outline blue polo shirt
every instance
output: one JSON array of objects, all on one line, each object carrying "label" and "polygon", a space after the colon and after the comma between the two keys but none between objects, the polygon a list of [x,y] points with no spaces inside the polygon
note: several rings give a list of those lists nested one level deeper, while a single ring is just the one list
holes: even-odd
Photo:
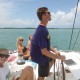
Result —
[{"label": "blue polo shirt", "polygon": [[41,25],[39,25],[34,34],[32,38],[31,45],[31,55],[32,61],[33,61],[39,64],[44,65],[48,60],[49,62],[49,58],[43,55],[42,54],[41,49],[46,48],[48,49],[46,50],[50,50],[50,36],[48,32],[47,28]]}]

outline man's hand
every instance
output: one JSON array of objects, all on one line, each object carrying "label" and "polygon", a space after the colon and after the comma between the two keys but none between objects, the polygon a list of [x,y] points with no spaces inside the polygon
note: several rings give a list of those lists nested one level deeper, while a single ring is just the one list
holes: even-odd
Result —
[{"label": "man's hand", "polygon": [[65,56],[61,55],[60,56],[60,60],[64,61],[66,58]]},{"label": "man's hand", "polygon": [[57,51],[56,54],[60,56],[60,52]]},{"label": "man's hand", "polygon": [[60,55],[60,52],[56,49],[51,47],[51,51],[55,53],[56,55]]}]

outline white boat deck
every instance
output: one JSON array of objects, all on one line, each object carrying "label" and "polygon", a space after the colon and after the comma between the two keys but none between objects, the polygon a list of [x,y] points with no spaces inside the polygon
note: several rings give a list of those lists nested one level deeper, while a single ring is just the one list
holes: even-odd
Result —
[{"label": "white boat deck", "polygon": [[[68,69],[70,71],[70,73],[65,71],[65,80],[80,80],[80,55],[79,52],[70,51],[70,52],[64,52],[64,51],[60,51],[62,55],[65,55],[66,56],[66,60],[70,60],[67,62],[66,63],[64,62],[64,67],[65,67],[65,69]],[[34,69],[34,73],[35,73],[35,80],[38,80],[36,79],[38,77],[38,73],[37,73],[38,71],[37,70],[38,65],[35,64],[34,62],[28,61],[25,62],[25,64],[22,65],[17,65],[16,61],[17,62],[17,60],[18,58],[16,58],[15,60],[9,64],[9,66],[11,73],[14,73],[14,72],[24,68],[26,66],[30,65],[30,66],[33,66]],[[53,69],[54,69],[54,66],[51,68],[50,72],[52,72],[52,74],[47,77],[47,78],[45,78],[45,80],[54,80],[54,74],[53,74],[54,70]],[[58,78],[59,76],[56,75],[56,79],[55,80],[63,80],[63,79]],[[16,56],[18,56],[16,55],[17,53],[15,53]],[[58,62],[58,60],[56,60]],[[72,61],[74,61],[72,62]],[[73,63],[73,62],[75,62]],[[57,72],[57,70],[56,71]]]},{"label": "white boat deck", "polygon": [[[67,65],[64,67],[69,69],[71,73],[66,73],[66,80],[80,80],[80,52],[76,52],[72,51],[70,52],[61,52],[62,54],[66,56],[66,60],[73,60],[75,63],[71,62],[71,65],[67,64],[68,65],[64,64]],[[69,62],[70,62],[71,61],[69,61]]]}]

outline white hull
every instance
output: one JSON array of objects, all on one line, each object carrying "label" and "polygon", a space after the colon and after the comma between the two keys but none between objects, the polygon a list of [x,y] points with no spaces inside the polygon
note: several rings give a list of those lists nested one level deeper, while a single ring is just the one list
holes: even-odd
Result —
[{"label": "white hull", "polygon": [[[73,60],[76,64],[72,63],[74,64],[70,63],[73,65],[67,64],[67,66],[64,62],[64,66],[66,70],[67,69],[71,72],[69,73],[65,71],[65,80],[79,80],[80,78],[80,56],[79,52],[73,52],[75,51],[67,52],[60,51],[62,55],[65,55],[66,56],[66,60],[70,60],[69,59]],[[37,80],[38,75],[37,71],[38,73],[37,69],[38,65],[36,66],[32,64],[34,63],[27,61],[26,62],[26,63],[22,65],[17,65],[16,61],[19,59],[17,57],[13,62],[12,61],[10,65],[8,62],[10,70],[12,74],[16,71],[17,71],[24,68],[24,67],[30,65],[31,67],[32,65],[34,69],[34,73],[36,74],[34,74],[35,80]],[[53,73],[46,78],[44,79],[47,80],[54,80],[54,66],[53,65],[50,71],[51,72]],[[64,80],[58,75],[56,75],[56,79],[55,80]],[[57,65],[56,67],[56,73],[57,71],[61,72],[62,71],[57,70],[58,68],[59,66],[59,64],[57,68]],[[55,63],[55,65],[58,64],[58,62],[58,60],[56,60],[57,63]],[[17,53],[14,54],[17,55]],[[11,79],[10,78],[10,80],[11,80]]]}]

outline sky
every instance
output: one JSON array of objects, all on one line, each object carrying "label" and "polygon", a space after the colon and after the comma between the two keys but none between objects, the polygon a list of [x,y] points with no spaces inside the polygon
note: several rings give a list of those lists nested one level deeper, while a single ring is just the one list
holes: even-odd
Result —
[{"label": "sky", "polygon": [[[79,0],[0,0],[0,28],[4,28],[4,27],[8,28],[6,27],[10,28],[14,27],[15,28],[28,28],[26,27],[30,28],[33,27],[31,28],[35,28],[37,27],[39,23],[39,19],[37,17],[36,12],[39,7],[47,7],[51,13],[51,19],[53,20],[49,21],[49,22],[47,26],[48,28],[52,27],[50,28],[72,28],[73,26],[74,19],[77,5],[77,1]],[[79,1],[77,13],[75,24],[74,28],[75,27],[76,28],[80,28],[80,21],[79,23],[80,19],[80,3]]]}]

